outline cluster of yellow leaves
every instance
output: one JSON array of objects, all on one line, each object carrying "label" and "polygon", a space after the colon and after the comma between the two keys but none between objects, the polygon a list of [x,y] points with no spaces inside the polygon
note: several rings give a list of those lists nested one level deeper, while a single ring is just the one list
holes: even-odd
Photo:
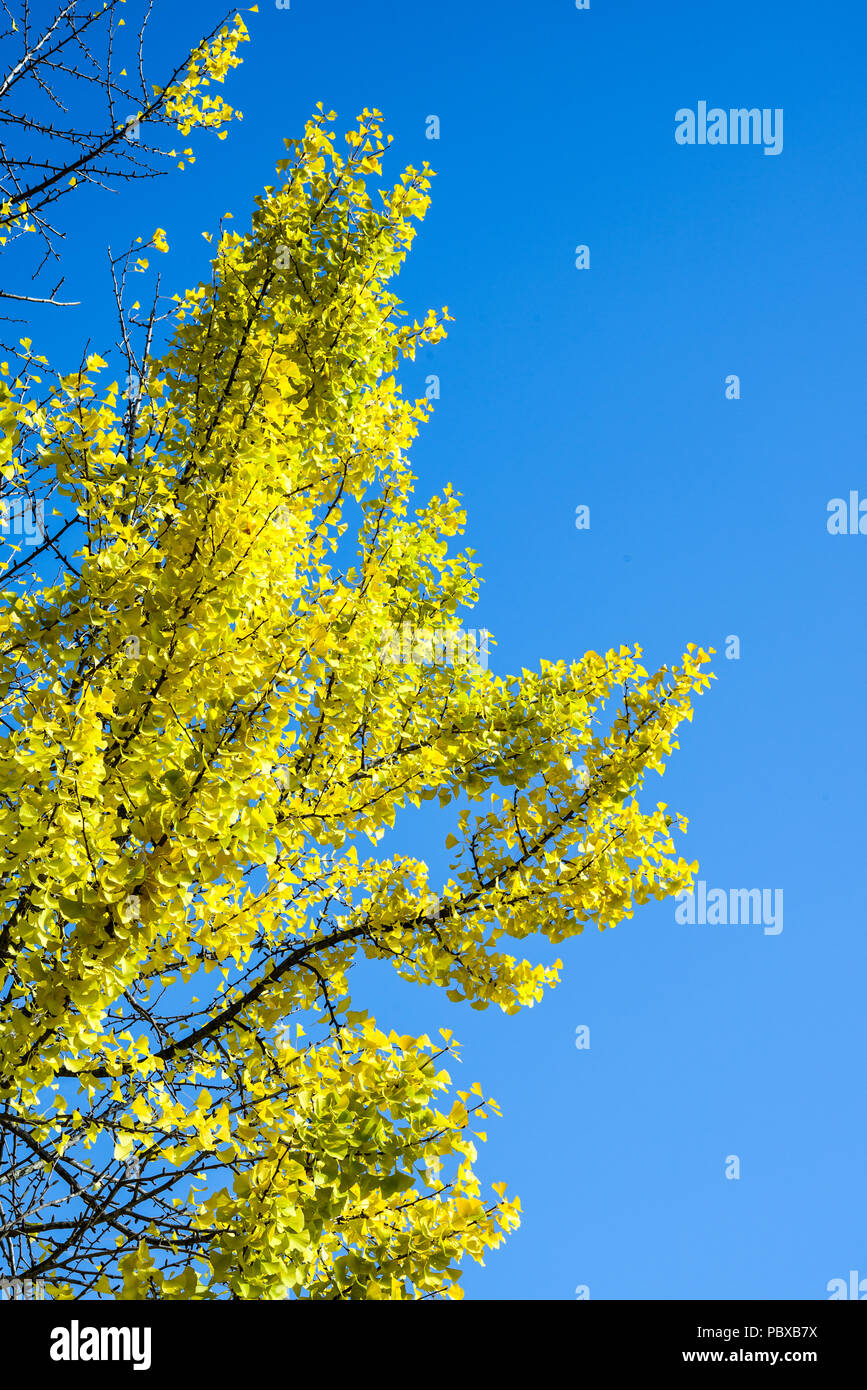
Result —
[{"label": "cluster of yellow leaves", "polygon": [[26,201],[19,202],[17,206],[8,198],[0,202],[0,246],[5,245],[13,232],[31,232],[35,230],[35,224],[28,220],[28,209]]},{"label": "cluster of yellow leaves", "polygon": [[[350,1003],[347,972],[360,954],[480,1008],[531,1005],[559,972],[504,953],[498,943],[543,933],[553,942],[630,917],[636,905],[689,885],[692,868],[675,852],[666,804],[644,812],[636,799],[647,770],[662,770],[693,695],[707,686],[707,653],[689,646],[680,666],[649,675],[629,647],[505,678],[472,665],[436,666],[386,661],[384,635],[400,624],[457,631],[479,588],[472,552],[449,553],[465,519],[450,486],[409,514],[414,480],[405,455],[430,405],[405,399],[396,378],[401,362],[444,335],[447,309],[410,323],[387,284],[400,268],[428,202],[431,170],[409,168],[374,207],[367,185],[387,148],[378,111],[363,112],[342,156],[321,106],[254,210],[250,232],[220,234],[211,279],[178,298],[174,339],[148,375],[130,449],[116,380],[102,386],[103,359],[59,380],[48,407],[0,381],[0,415],[13,479],[23,433],[38,433],[40,460],[82,522],[78,570],[25,596],[8,587],[0,614],[2,905],[0,909],[0,1092],[45,1150],[76,1142],[164,1171],[216,1156],[232,1180],[175,1198],[196,1256],[155,1218],[95,1287],[119,1297],[331,1297],[458,1297],[461,1256],[480,1259],[519,1219],[503,1188],[485,1205],[472,1169],[477,1096],[440,1113],[433,1099],[449,1082],[428,1039],[386,1037]],[[455,807],[453,876],[438,888],[434,919],[425,864],[374,852],[401,809],[428,801]],[[297,1013],[318,1015],[331,1027],[327,1041],[293,1048],[282,1030]],[[72,1118],[63,1099],[75,1078],[81,1099]],[[44,1097],[58,1084],[67,1088],[47,1111]],[[189,987],[211,990],[198,1010]]]},{"label": "cluster of yellow leaves", "polygon": [[[222,83],[230,69],[240,64],[241,60],[236,51],[239,43],[249,41],[249,33],[240,15],[236,13],[232,27],[224,26],[210,43],[204,44],[192,53],[182,79],[164,93],[166,114],[174,121],[182,135],[188,134],[193,128],[202,127],[215,129],[221,132],[218,138],[225,139],[227,133],[223,128],[232,117],[241,118],[243,113],[233,111],[232,107],[220,96],[207,95],[204,90],[212,81]],[[155,91],[159,96],[161,90],[155,87]]]}]

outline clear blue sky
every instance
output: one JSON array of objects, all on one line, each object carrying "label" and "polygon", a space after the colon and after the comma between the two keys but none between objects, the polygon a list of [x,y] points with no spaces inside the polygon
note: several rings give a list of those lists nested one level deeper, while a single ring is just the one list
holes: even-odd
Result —
[{"label": "clear blue sky", "polygon": [[[347,125],[364,105],[382,109],[395,140],[392,167],[428,159],[438,171],[433,206],[397,288],[413,312],[447,303],[455,319],[448,341],[416,362],[406,386],[420,396],[428,372],[440,374],[442,400],[413,454],[424,498],[450,480],[463,493],[486,582],[474,622],[495,632],[498,672],[638,641],[652,664],[675,661],[689,640],[717,648],[717,681],[700,701],[657,795],[691,818],[683,848],[710,887],[784,889],[784,930],[676,923],[674,902],[651,905],[611,933],[589,929],[563,948],[563,984],[540,1005],[513,1018],[469,1011],[379,973],[365,977],[377,1018],[401,1032],[451,1027],[464,1044],[460,1085],[478,1079],[505,1112],[489,1125],[479,1169],[522,1195],[524,1227],[465,1282],[471,1298],[573,1298],[580,1283],[596,1298],[818,1298],[853,1267],[867,1277],[865,1202],[864,606],[867,536],[829,536],[826,503],[857,488],[865,498],[865,11],[855,0],[731,0],[725,5],[598,0],[579,12],[571,0],[437,0],[293,0],[288,11],[263,2],[225,95],[246,114],[224,143],[198,136],[195,168],[111,197],[89,193],[64,209],[70,253],[65,295],[84,307],[39,314],[33,341],[66,371],[77,364],[83,339],[102,350],[113,340],[105,251],[164,225],[173,254],[155,258],[170,293],[207,274],[206,230],[228,209],[244,225],[253,199],[319,99]],[[755,147],[678,146],[674,112],[707,105],[784,109],[784,151],[774,158]],[[221,14],[209,0],[157,8],[151,37],[173,57]],[[444,871],[443,827],[433,814],[406,815],[396,840]],[[577,504],[590,504],[590,531],[574,528]],[[725,377],[740,376],[741,400],[725,400]],[[590,270],[575,269],[576,244],[590,245]],[[427,115],[440,116],[441,140],[425,140]],[[726,636],[741,638],[740,660],[724,659]],[[590,1050],[575,1049],[575,1028],[590,1025]],[[726,1156],[740,1157],[741,1179],[725,1180]]]}]

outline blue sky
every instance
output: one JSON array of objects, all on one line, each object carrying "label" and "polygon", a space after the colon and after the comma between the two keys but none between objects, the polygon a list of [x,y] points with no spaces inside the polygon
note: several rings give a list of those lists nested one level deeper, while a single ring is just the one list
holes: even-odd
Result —
[{"label": "blue sky", "polygon": [[[454,317],[447,342],[419,357],[406,386],[420,396],[428,373],[440,375],[441,400],[413,453],[422,499],[450,480],[463,495],[486,583],[471,623],[495,632],[498,673],[638,641],[649,665],[676,661],[689,641],[715,647],[717,680],[699,702],[657,795],[691,818],[683,849],[710,887],[784,889],[784,930],[676,923],[674,902],[650,905],[612,932],[593,929],[562,947],[563,983],[539,1006],[512,1018],[468,1010],[379,973],[362,976],[378,1019],[402,1032],[451,1027],[464,1044],[459,1085],[477,1080],[501,1103],[478,1167],[522,1196],[524,1226],[464,1282],[470,1298],[570,1299],[585,1284],[592,1298],[819,1298],[853,1267],[867,1277],[863,1084],[865,567],[867,536],[829,536],[827,502],[867,488],[863,438],[865,395],[865,13],[855,3],[733,0],[724,7],[674,3],[483,0],[411,5],[404,0],[293,0],[288,11],[263,3],[225,95],[246,114],[224,143],[198,136],[195,168],[114,195],[88,193],[63,209],[69,237],[65,294],[83,307],[37,314],[33,344],[65,370],[113,340],[105,251],[165,226],[172,255],[155,258],[170,293],[207,274],[206,231],[229,209],[238,227],[317,100],[348,125],[364,105],[380,108],[395,139],[389,171],[428,159],[437,171],[431,209],[397,289],[413,313],[446,303]],[[677,145],[675,111],[707,106],[784,109],[784,150]],[[213,4],[194,0],[180,10],[158,4],[151,34],[152,71],[220,17]],[[434,813],[406,814],[395,840],[444,872],[443,827]],[[577,505],[590,505],[590,530],[575,529]],[[575,269],[576,245],[590,246],[590,269]],[[725,1179],[726,1156],[740,1157],[741,1178]],[[725,399],[728,375],[740,376],[741,399]],[[577,1026],[590,1026],[590,1050],[575,1049]],[[428,115],[440,116],[440,140],[425,139]],[[740,637],[740,659],[724,658],[728,636]]]}]

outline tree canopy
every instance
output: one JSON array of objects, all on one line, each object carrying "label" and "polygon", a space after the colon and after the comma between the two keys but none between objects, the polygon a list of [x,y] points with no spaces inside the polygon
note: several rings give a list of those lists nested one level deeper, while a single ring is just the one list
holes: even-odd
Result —
[{"label": "tree canopy", "polygon": [[[629,919],[638,905],[688,887],[694,870],[673,843],[686,818],[639,801],[646,772],[662,771],[694,697],[708,685],[708,653],[691,644],[676,665],[648,673],[635,646],[503,676],[472,660],[446,662],[426,637],[399,661],[386,649],[389,631],[455,634],[478,597],[479,563],[456,543],[466,519],[451,485],[418,505],[407,452],[432,406],[403,395],[400,365],[446,334],[447,307],[411,320],[391,287],[428,205],[432,170],[409,168],[384,192],[378,188],[389,143],[378,111],[365,110],[341,146],[321,105],[255,205],[248,231],[219,228],[209,277],[176,301],[170,338],[125,388],[100,355],[59,376],[29,342],[0,387],[5,496],[29,497],[40,479],[61,505],[37,549],[6,564],[0,613],[2,899],[0,903],[0,1186],[4,1245],[18,1277],[46,1280],[52,1298],[459,1298],[463,1258],[481,1259],[519,1222],[520,1204],[502,1183],[485,1192],[473,1168],[494,1103],[477,1084],[455,1091],[449,1070],[457,1045],[449,1032],[402,1037],[379,1026],[352,989],[352,963],[364,959],[477,1008],[513,1012],[539,1001],[560,970],[523,958],[534,936],[555,943]],[[452,814],[450,876],[433,883],[424,861],[379,848],[396,817],[429,800]]]}]

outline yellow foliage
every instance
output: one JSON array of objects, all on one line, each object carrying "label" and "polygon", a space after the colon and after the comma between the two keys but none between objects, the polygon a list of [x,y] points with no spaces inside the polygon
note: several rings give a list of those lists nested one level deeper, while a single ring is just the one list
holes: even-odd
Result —
[{"label": "yellow foliage", "polygon": [[[101,385],[102,359],[56,381],[49,405],[0,380],[0,421],[13,467],[25,433],[38,435],[40,461],[82,523],[76,571],[24,593],[9,585],[0,612],[3,916],[0,932],[0,1071],[6,1139],[45,1161],[81,1221],[81,1252],[54,1286],[57,1298],[91,1286],[119,1298],[460,1298],[460,1261],[481,1258],[518,1223],[520,1206],[499,1183],[485,1200],[473,1171],[476,1111],[499,1113],[478,1085],[448,1101],[455,1040],[387,1036],[348,993],[349,967],[362,957],[465,1002],[514,1012],[541,999],[561,969],[514,957],[497,944],[542,935],[553,943],[630,918],[636,906],[689,886],[692,869],[673,847],[674,813],[638,806],[644,773],[663,767],[693,696],[707,685],[707,653],[690,646],[678,666],[647,674],[636,647],[501,677],[479,666],[387,661],[383,647],[390,627],[453,629],[478,594],[478,563],[449,547],[465,518],[451,487],[410,511],[414,479],[405,455],[430,405],[405,398],[396,380],[401,362],[445,333],[446,310],[410,325],[388,284],[404,260],[429,200],[431,170],[407,170],[376,203],[367,188],[387,148],[378,112],[365,112],[339,152],[321,107],[282,163],[282,181],[257,201],[249,233],[220,232],[210,278],[178,300],[173,338],[146,375],[132,453],[115,390]],[[467,794],[476,806],[452,817],[450,877],[433,891],[423,862],[369,852],[405,806],[434,798],[446,809]],[[222,81],[244,32],[240,21],[190,67],[189,88],[171,99],[181,127],[224,119],[220,103],[194,96],[205,75]],[[25,1237],[48,1270],[68,1232]],[[82,1166],[84,1152],[102,1175],[99,1201],[88,1204]],[[64,1115],[45,1101],[58,1082],[75,1110]]]}]

